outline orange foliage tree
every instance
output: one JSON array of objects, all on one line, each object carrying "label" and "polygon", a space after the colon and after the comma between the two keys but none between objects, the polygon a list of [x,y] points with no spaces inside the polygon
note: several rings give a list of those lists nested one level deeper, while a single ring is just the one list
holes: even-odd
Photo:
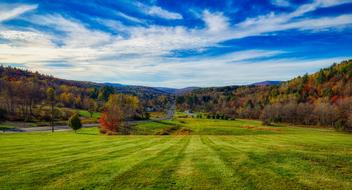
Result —
[{"label": "orange foliage tree", "polygon": [[131,119],[138,113],[138,109],[140,108],[140,103],[138,98],[134,96],[125,95],[121,94],[114,94],[109,96],[109,99],[105,106],[105,110],[100,119],[99,118],[100,125],[101,123],[100,129],[101,133],[108,134],[112,134],[125,133],[127,130],[129,126],[128,126],[126,121],[130,120]]}]

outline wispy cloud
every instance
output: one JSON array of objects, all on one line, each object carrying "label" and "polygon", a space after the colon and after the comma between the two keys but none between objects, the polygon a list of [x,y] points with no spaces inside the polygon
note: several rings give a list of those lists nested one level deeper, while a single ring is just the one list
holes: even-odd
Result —
[{"label": "wispy cloud", "polygon": [[277,6],[287,7],[291,5],[289,1],[290,0],[271,0],[271,3]]},{"label": "wispy cloud", "polygon": [[171,12],[160,7],[156,6],[150,6],[139,3],[137,3],[137,6],[145,13],[149,15],[159,17],[165,19],[183,19],[183,16],[181,14],[173,12]]},{"label": "wispy cloud", "polygon": [[121,17],[130,21],[138,23],[142,23],[144,21],[141,19],[139,19],[135,17],[127,15],[127,14],[120,12],[116,12],[116,16],[117,15]]},{"label": "wispy cloud", "polygon": [[18,5],[4,4],[0,4],[0,23],[4,21],[12,19],[26,12],[33,10],[37,8],[37,5],[24,5],[22,4]]}]

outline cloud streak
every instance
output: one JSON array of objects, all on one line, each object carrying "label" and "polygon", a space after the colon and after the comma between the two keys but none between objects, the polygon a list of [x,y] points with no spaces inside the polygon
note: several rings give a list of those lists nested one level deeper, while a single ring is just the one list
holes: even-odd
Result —
[{"label": "cloud streak", "polygon": [[171,12],[160,7],[156,6],[150,6],[139,3],[137,3],[137,5],[141,10],[143,12],[148,15],[159,17],[165,19],[169,19],[174,20],[179,19],[183,19],[183,16],[181,14],[173,12]]},{"label": "cloud streak", "polygon": [[14,6],[9,4],[1,4],[0,9],[0,23],[4,21],[6,21],[14,18],[29,11],[35,10],[37,7],[37,5],[18,5]]}]

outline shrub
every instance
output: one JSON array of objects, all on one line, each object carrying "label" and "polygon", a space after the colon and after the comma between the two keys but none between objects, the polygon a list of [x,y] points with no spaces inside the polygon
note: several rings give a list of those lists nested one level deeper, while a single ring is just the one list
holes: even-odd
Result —
[{"label": "shrub", "polygon": [[0,122],[4,121],[6,117],[6,113],[7,113],[5,109],[0,108]]},{"label": "shrub", "polygon": [[179,135],[190,135],[192,131],[192,130],[188,128],[183,127],[179,130],[178,130],[176,134]]},{"label": "shrub", "polygon": [[269,119],[262,119],[262,125],[264,125],[271,126],[272,124]]},{"label": "shrub", "polygon": [[170,127],[166,128],[165,128],[157,132],[156,135],[170,135],[174,132],[176,131],[181,127],[177,125],[173,126]]},{"label": "shrub", "polygon": [[81,121],[79,117],[79,114],[77,113],[73,115],[68,121],[69,128],[70,126],[75,132],[82,127]]},{"label": "shrub", "polygon": [[184,120],[180,120],[180,124],[181,123],[185,124],[186,122]]},{"label": "shrub", "polygon": [[352,129],[352,115],[350,115],[347,121],[345,130],[348,131],[350,131],[351,133]]}]

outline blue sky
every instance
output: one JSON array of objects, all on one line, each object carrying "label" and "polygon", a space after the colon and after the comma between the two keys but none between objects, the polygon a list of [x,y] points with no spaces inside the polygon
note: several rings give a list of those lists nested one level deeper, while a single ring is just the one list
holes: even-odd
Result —
[{"label": "blue sky", "polygon": [[196,86],[220,86],[249,83],[266,80],[287,80],[298,75],[314,72],[333,63],[352,58],[352,0],[251,0],[223,1],[188,0],[182,1],[160,0],[138,1],[116,0],[83,1],[51,0],[0,0],[0,64],[10,65],[69,79],[153,86],[177,87]]}]

